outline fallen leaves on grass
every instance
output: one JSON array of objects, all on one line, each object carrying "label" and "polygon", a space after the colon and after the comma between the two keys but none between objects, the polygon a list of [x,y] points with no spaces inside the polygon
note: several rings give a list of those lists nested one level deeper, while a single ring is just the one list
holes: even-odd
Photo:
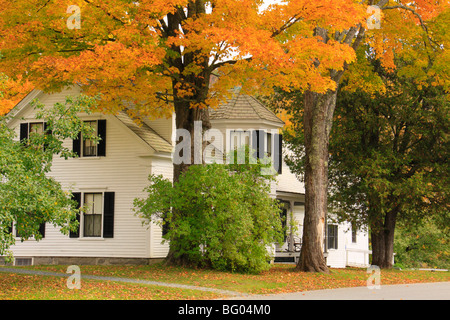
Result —
[{"label": "fallen leaves on grass", "polygon": [[[331,269],[329,274],[297,272],[292,265],[275,265],[267,271],[254,275],[207,270],[168,266],[161,264],[134,266],[80,266],[82,274],[90,274],[104,276],[135,278],[146,280],[193,285],[253,294],[265,294],[284,293],[347,287],[366,286],[369,275],[365,268]],[[450,276],[448,272],[435,273],[415,271],[381,270],[381,285],[442,281],[450,281]],[[130,290],[134,290],[130,295],[134,299],[141,296],[151,299],[184,299],[193,295],[189,293],[182,293],[182,298],[178,295],[181,290],[174,291],[164,288],[161,292],[155,291],[144,293],[135,288]],[[65,272],[67,266],[34,266],[35,269],[50,271]],[[127,294],[113,294],[116,299],[127,299]],[[194,297],[209,300],[210,296],[196,294]],[[107,288],[102,289],[115,291],[115,287]]]},{"label": "fallen leaves on grass", "polygon": [[214,293],[172,288],[162,288],[157,286],[153,286],[140,284],[126,284],[110,281],[86,280],[82,280],[81,289],[68,289],[66,285],[66,278],[46,276],[32,276],[17,274],[0,273],[0,299],[5,300],[27,300],[31,299],[42,300],[50,300],[54,299],[63,300],[113,300],[117,299],[124,300],[173,300],[208,299],[221,297]]}]

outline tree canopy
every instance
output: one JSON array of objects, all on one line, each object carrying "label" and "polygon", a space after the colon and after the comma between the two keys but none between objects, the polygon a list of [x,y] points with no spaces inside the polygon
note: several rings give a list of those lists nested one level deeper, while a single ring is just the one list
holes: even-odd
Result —
[{"label": "tree canopy", "polygon": [[[111,111],[133,102],[135,109],[128,111],[136,116],[141,115],[162,116],[172,112],[173,104],[169,102],[186,101],[192,107],[213,107],[226,95],[231,87],[242,85],[247,90],[271,89],[274,85],[323,91],[334,88],[334,84],[324,72],[328,69],[339,69],[354,58],[354,51],[346,44],[338,41],[320,42],[313,30],[320,24],[337,32],[341,32],[364,20],[367,14],[365,6],[346,0],[313,2],[309,1],[288,1],[267,6],[261,0],[177,1],[77,0],[37,0],[13,2],[2,0],[0,18],[0,46],[1,50],[0,69],[12,78],[21,76],[42,89],[53,90],[75,83],[82,84],[86,94],[102,94],[101,109]],[[79,12],[80,29],[67,28]],[[221,75],[220,80],[210,84],[209,77],[214,70]],[[79,11],[66,12],[70,5],[78,5]],[[319,69],[313,65],[316,59],[322,61]]]}]

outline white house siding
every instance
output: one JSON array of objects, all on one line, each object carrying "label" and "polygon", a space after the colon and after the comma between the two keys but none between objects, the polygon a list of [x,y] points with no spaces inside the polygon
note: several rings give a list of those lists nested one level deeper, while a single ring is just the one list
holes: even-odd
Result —
[{"label": "white house siding", "polygon": [[[151,232],[150,249],[150,256],[153,258],[165,258],[169,250],[169,245],[166,241],[163,245],[162,231],[161,226],[153,222],[150,227]],[[156,175],[162,175],[168,179],[172,181],[173,177],[173,166],[171,158],[159,157],[155,157],[152,162],[152,173]]]},{"label": "white house siding", "polygon": [[[359,230],[357,232],[356,242],[352,242],[352,235],[350,223],[342,223],[338,225],[338,249],[328,249],[328,254],[327,263],[330,267],[337,268],[345,268],[346,266],[365,267],[369,266],[368,236],[366,232]],[[332,224],[334,223],[330,222],[328,223]]]},{"label": "white house siding", "polygon": [[[106,257],[141,258],[151,258],[150,240],[150,230],[142,226],[140,219],[133,214],[133,201],[148,183],[148,176],[152,170],[157,171],[158,166],[152,163],[151,155],[153,151],[132,132],[113,116],[109,115],[88,115],[86,119],[107,119],[106,148],[106,157],[68,159],[56,158],[54,160],[51,174],[62,184],[63,188],[76,192],[115,192],[114,233],[114,238],[70,238],[66,235],[61,234],[58,229],[47,223],[45,238],[38,242],[31,240],[21,243],[19,239],[11,249],[16,257],[33,256]],[[61,102],[69,92],[66,91],[60,94],[44,95],[39,100],[47,106],[52,105],[56,102]],[[22,116],[28,121],[34,118],[33,109],[29,108]],[[72,145],[72,140],[68,139],[65,144],[69,149]],[[19,121],[10,124],[16,127],[19,134]],[[76,89],[72,92],[76,95]]]},{"label": "white house siding", "polygon": [[[147,178],[150,173],[161,174],[171,180],[173,176],[173,167],[170,155],[157,153],[122,122],[112,115],[97,115],[86,116],[86,120],[93,119],[107,119],[106,146],[106,157],[68,159],[55,158],[51,175],[61,182],[64,188],[73,192],[115,192],[114,238],[74,238],[61,234],[57,228],[47,224],[45,238],[38,242],[31,240],[21,243],[19,237],[17,244],[12,247],[15,257],[69,257],[152,258],[163,258],[168,254],[169,244],[162,244],[162,236],[161,227],[154,223],[147,227],[142,225],[142,221],[133,212],[133,199],[144,196],[143,190],[149,183]],[[362,266],[368,264],[368,235],[362,232],[358,233],[357,242],[353,244],[348,224],[340,224],[338,230],[338,249],[329,249],[327,261],[331,267],[344,267],[348,265]],[[283,162],[282,174],[277,176],[277,181],[271,185],[271,194],[281,200],[289,202],[292,214],[288,214],[288,219],[294,218],[296,226],[295,236],[300,238],[303,232],[304,204],[304,186]],[[264,123],[253,121],[232,120],[222,121],[212,121],[213,127],[220,130],[225,140],[222,146],[227,147],[228,129],[277,129],[279,124]],[[166,140],[170,142],[174,140],[174,117],[145,122]],[[39,100],[47,106],[64,101],[66,95],[75,95],[79,92],[74,89],[50,95],[41,95]],[[26,108],[9,124],[19,132],[20,118],[24,117],[26,122],[34,119],[34,111],[30,108]],[[69,148],[73,147],[70,139],[64,143]],[[287,242],[281,248],[287,250]]]}]

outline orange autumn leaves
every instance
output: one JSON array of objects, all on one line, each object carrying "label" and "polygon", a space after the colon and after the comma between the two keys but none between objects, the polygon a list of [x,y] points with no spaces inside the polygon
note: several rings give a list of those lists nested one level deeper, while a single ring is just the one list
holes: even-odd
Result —
[{"label": "orange autumn leaves", "polygon": [[22,79],[20,78],[16,80],[11,79],[0,73],[0,116],[4,115],[10,111],[25,95],[33,89],[33,87],[31,83],[27,81],[21,81]]},{"label": "orange autumn leaves", "polygon": [[[364,7],[350,0],[330,0],[315,2],[300,0],[273,4],[264,10],[260,9],[263,1],[239,0],[226,0],[196,3],[196,10],[203,6],[196,14],[190,14],[193,9],[193,1],[153,1],[127,2],[117,0],[99,1],[72,1],[57,0],[46,2],[35,0],[13,4],[0,0],[3,10],[0,14],[0,44],[5,58],[0,63],[0,71],[16,75],[21,74],[38,87],[51,91],[75,83],[81,84],[88,94],[101,94],[103,99],[102,108],[113,111],[123,107],[124,102],[140,106],[135,112],[141,114],[159,116],[169,113],[171,107],[168,102],[177,89],[178,98],[190,100],[199,91],[194,82],[202,81],[214,69],[221,75],[220,80],[215,83],[203,103],[213,107],[232,87],[240,84],[251,93],[269,89],[276,85],[321,91],[334,88],[335,84],[327,77],[326,70],[333,68],[341,68],[344,62],[351,62],[355,56],[349,46],[335,42],[324,43],[312,33],[318,24],[338,30],[342,30],[364,20],[366,13]],[[81,13],[81,29],[69,30],[65,24],[70,15],[65,11],[69,5],[79,5]],[[177,28],[170,29],[170,21],[165,17],[172,13],[183,20]],[[200,80],[185,81],[174,88],[173,83],[187,78]],[[183,61],[182,67],[172,64],[177,58]],[[322,60],[319,69],[314,66],[314,60]]]},{"label": "orange autumn leaves", "polygon": [[[326,28],[331,35],[361,24],[366,25],[368,2],[349,0],[304,0],[278,1],[268,5],[260,0],[217,0],[213,1],[163,0],[143,1],[99,0],[60,0],[46,1],[34,0],[12,3],[6,0],[0,0],[0,46],[3,59],[0,59],[0,71],[11,77],[20,75],[35,86],[51,91],[75,83],[80,84],[88,95],[102,94],[102,111],[115,111],[127,105],[134,105],[132,112],[137,115],[158,117],[170,114],[174,97],[191,101],[191,107],[213,107],[229,94],[229,89],[240,84],[244,93],[268,94],[275,85],[284,89],[307,90],[322,92],[336,89],[336,83],[330,79],[330,70],[341,70],[345,64],[355,61],[356,55],[350,45],[334,40],[325,41],[314,33],[317,27]],[[423,37],[423,30],[416,15],[411,11],[400,9],[382,10],[382,28],[378,30],[366,30],[366,43],[372,47],[375,54],[382,59],[384,66],[394,68],[394,54],[415,55],[420,66],[427,52],[413,52],[416,45]],[[449,7],[447,2],[436,3],[430,0],[415,1],[414,9],[428,23],[443,13]],[[69,5],[78,5],[81,13],[81,29],[68,30],[66,23],[71,14],[66,12]],[[198,99],[198,92],[207,81],[208,75],[213,72],[220,75],[220,80],[213,83],[206,98]],[[405,2],[389,1],[386,6],[393,6]],[[440,63],[441,68],[446,69],[445,63]]]}]

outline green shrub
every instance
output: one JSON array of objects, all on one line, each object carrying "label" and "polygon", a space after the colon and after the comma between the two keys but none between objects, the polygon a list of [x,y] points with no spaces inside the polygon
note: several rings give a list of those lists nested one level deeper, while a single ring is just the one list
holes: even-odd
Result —
[{"label": "green shrub", "polygon": [[144,219],[144,223],[159,222],[169,231],[163,237],[170,242],[171,251],[177,256],[187,257],[190,265],[198,267],[210,267],[214,269],[251,273],[257,273],[267,269],[271,258],[267,247],[280,240],[281,223],[279,214],[280,210],[277,200],[270,197],[269,177],[261,175],[261,165],[235,165],[210,164],[206,165],[193,165],[183,174],[175,185],[161,176],[150,175],[149,179],[151,183],[145,190],[148,194],[148,198],[135,200],[136,213]]}]

